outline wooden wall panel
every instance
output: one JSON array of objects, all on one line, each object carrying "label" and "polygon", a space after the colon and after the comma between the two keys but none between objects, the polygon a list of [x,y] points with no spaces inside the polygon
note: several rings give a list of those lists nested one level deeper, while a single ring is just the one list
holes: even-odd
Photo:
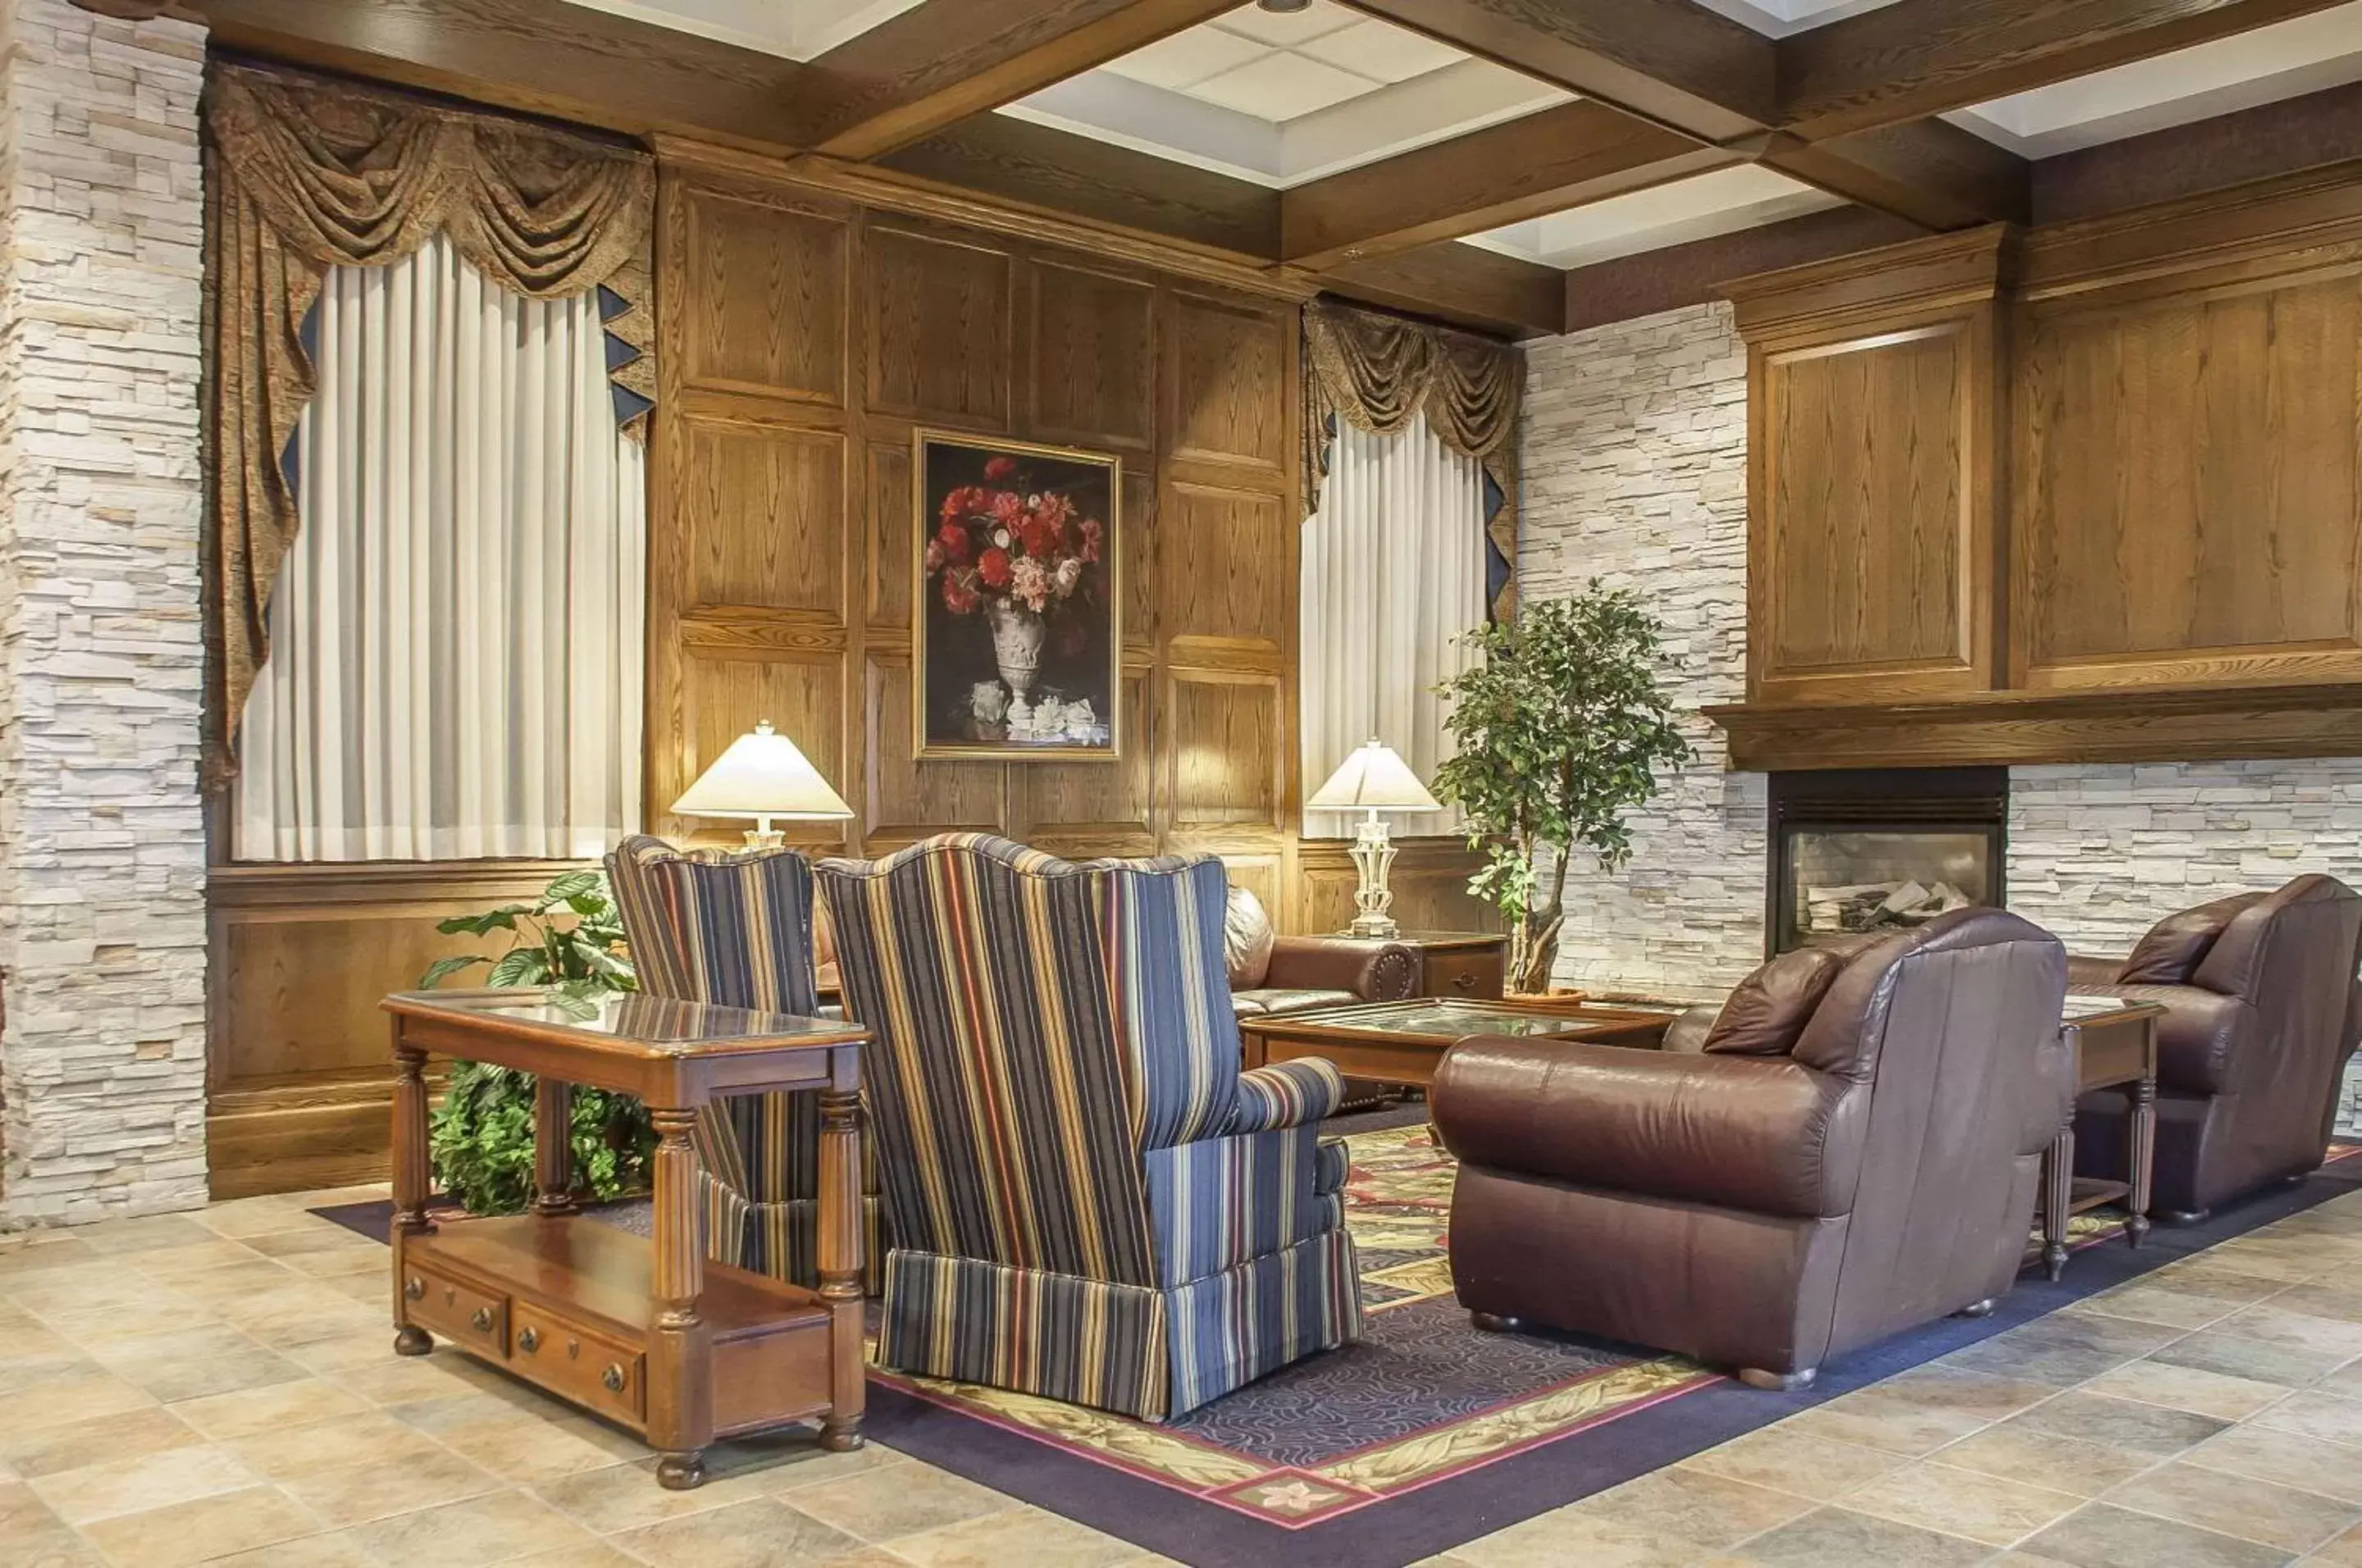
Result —
[{"label": "wooden wall panel", "polygon": [[2040,689],[2184,684],[2194,679],[2286,679],[2362,675],[2362,625],[2356,623],[2357,576],[2362,574],[2362,279],[2350,272],[2110,307],[2033,312],[2025,330],[2018,402],[2019,537],[2024,681]]},{"label": "wooden wall panel", "polygon": [[[1389,877],[1395,919],[1407,930],[1431,932],[1488,932],[1501,929],[1496,910],[1467,892],[1467,881],[1476,861],[1461,839],[1446,837],[1396,839],[1398,854]],[[1295,928],[1312,932],[1343,930],[1354,917],[1358,874],[1350,858],[1348,843],[1336,840],[1306,841],[1299,852],[1300,895]]]},{"label": "wooden wall panel", "polygon": [[873,225],[867,230],[863,273],[869,297],[868,406],[873,411],[960,425],[1005,428],[1010,409],[1012,258],[1002,250]]},{"label": "wooden wall panel", "polygon": [[1282,734],[1283,684],[1279,677],[1193,669],[1172,672],[1169,707],[1173,745],[1172,826],[1176,830],[1280,829],[1286,792],[1285,775],[1293,770],[1275,743]]},{"label": "wooden wall panel", "polygon": [[844,401],[848,228],[841,218],[735,193],[717,193],[687,208],[686,253],[674,270],[676,330],[666,370],[680,385],[838,404]]},{"label": "wooden wall panel", "polygon": [[1128,740],[1125,755],[1115,763],[1087,762],[1028,765],[1009,769],[1017,801],[1013,814],[1015,828],[1024,841],[1045,847],[1076,847],[1094,855],[1149,852],[1157,846],[1152,759],[1162,749],[1150,703],[1154,679],[1149,668],[1136,668],[1124,673],[1122,722]]},{"label": "wooden wall panel", "polygon": [[1168,398],[1171,456],[1180,459],[1278,469],[1290,461],[1292,409],[1274,405],[1270,393],[1289,380],[1295,351],[1295,312],[1242,307],[1192,295],[1175,299],[1169,357],[1171,387]]},{"label": "wooden wall panel", "polygon": [[834,432],[800,430],[685,416],[680,438],[687,448],[676,517],[694,572],[688,589],[691,604],[813,612],[841,619],[846,556],[841,546],[844,511],[844,442]]},{"label": "wooden wall panel", "polygon": [[[846,660],[842,655],[765,657],[711,657],[694,652],[683,660],[685,705],[683,744],[679,753],[678,778],[692,780],[734,740],[765,720],[793,739],[818,769],[844,792],[852,780],[845,768]],[[841,824],[807,822],[782,824],[798,843],[835,844],[844,838]],[[739,827],[708,820],[686,824],[691,831],[734,839]]]},{"label": "wooden wall panel", "polygon": [[957,828],[999,831],[1007,822],[1008,767],[995,764],[916,760],[910,652],[874,647],[868,652],[864,717],[863,809],[871,838],[916,840],[931,833]]},{"label": "wooden wall panel", "polygon": [[1142,282],[1044,261],[1033,269],[1032,331],[1029,341],[1033,429],[1045,441],[1105,449],[1146,451],[1153,445],[1154,398],[1153,377],[1155,290]]},{"label": "wooden wall panel", "polygon": [[1283,579],[1274,566],[1291,556],[1289,539],[1297,525],[1280,496],[1176,482],[1164,502],[1171,547],[1160,552],[1157,599],[1179,635],[1218,640],[1277,657],[1289,641],[1289,621],[1294,610],[1294,575]]}]

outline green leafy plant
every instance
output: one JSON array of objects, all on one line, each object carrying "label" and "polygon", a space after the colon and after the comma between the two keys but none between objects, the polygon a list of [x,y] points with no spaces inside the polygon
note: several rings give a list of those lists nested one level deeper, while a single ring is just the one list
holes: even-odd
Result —
[{"label": "green leafy plant", "polygon": [[1471,892],[1496,905],[1509,926],[1508,981],[1512,989],[1537,993],[1548,988],[1562,926],[1565,887],[1574,847],[1588,849],[1604,869],[1618,868],[1631,853],[1626,814],[1656,794],[1656,767],[1682,764],[1690,755],[1658,676],[1663,630],[1634,590],[1605,588],[1595,578],[1578,597],[1528,603],[1515,622],[1477,627],[1458,641],[1483,653],[1483,660],[1437,689],[1454,705],[1448,725],[1459,750],[1436,771],[1434,793],[1466,814],[1471,846],[1486,852],[1486,863],[1470,880]]},{"label": "green leafy plant", "polygon": [[[419,984],[429,988],[477,966],[489,966],[486,981],[492,986],[543,986],[557,1006],[590,1010],[604,996],[637,988],[619,917],[602,875],[588,870],[559,875],[534,900],[441,921],[436,928],[445,934],[487,936],[505,931],[512,940],[504,952],[448,955],[431,964]],[[530,1075],[485,1063],[456,1062],[430,1129],[430,1152],[438,1182],[473,1213],[521,1212],[535,1195],[535,1078]],[[645,1187],[656,1136],[646,1109],[633,1097],[577,1087],[571,1098],[571,1144],[577,1193],[593,1200],[607,1200]]]}]

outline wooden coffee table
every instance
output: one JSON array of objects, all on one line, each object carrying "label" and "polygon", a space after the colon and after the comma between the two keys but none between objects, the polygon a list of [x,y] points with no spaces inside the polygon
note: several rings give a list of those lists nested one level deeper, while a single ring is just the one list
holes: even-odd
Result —
[{"label": "wooden coffee table", "polygon": [[1572,999],[1474,999],[1439,998],[1341,1006],[1296,1013],[1251,1016],[1239,1020],[1248,1067],[1309,1056],[1325,1057],[1347,1076],[1422,1086],[1431,1085],[1442,1056],[1456,1043],[1470,1036],[1503,1034],[1546,1040],[1578,1040],[1654,1048],[1680,1010],[1629,1004],[1608,1006]]},{"label": "wooden coffee table", "polygon": [[[867,1032],[842,1022],[627,995],[588,1007],[555,1005],[534,988],[402,993],[386,998],[398,1067],[392,1118],[392,1295],[398,1354],[427,1354],[435,1336],[640,1435],[662,1454],[656,1478],[668,1489],[694,1487],[704,1479],[703,1451],[714,1439],[816,1418],[823,1448],[860,1447],[864,1374],[858,1050]],[[821,1108],[817,1292],[707,1260],[701,1243],[691,1132],[699,1110],[716,1095],[814,1089]],[[496,1064],[535,1075],[536,1198],[530,1214],[430,1221],[426,1064],[429,1055]],[[574,1212],[569,1129],[572,1084],[635,1095],[648,1106],[657,1130],[652,1238]]]},{"label": "wooden coffee table", "polygon": [[2148,1218],[2155,1143],[2157,1081],[2157,1021],[2167,1011],[2161,1004],[2100,996],[2069,996],[2060,1029],[2075,1056],[2076,1096],[2099,1088],[2129,1088],[2131,1106],[2127,1170],[2123,1179],[2078,1178],[2075,1175],[2074,1109],[2044,1156],[2040,1216],[2043,1231],[2042,1256],[2048,1278],[2059,1279],[2068,1258],[2069,1222],[2071,1216],[2122,1199],[2128,1212],[2125,1229],[2128,1245],[2138,1248],[2152,1226]]}]

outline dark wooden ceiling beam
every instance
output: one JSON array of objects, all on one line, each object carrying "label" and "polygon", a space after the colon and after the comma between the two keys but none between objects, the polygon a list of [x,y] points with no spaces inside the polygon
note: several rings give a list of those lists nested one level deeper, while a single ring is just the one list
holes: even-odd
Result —
[{"label": "dark wooden ceiling beam", "polygon": [[851,159],[875,159],[960,121],[1011,102],[1234,8],[1238,0],[926,0],[812,60],[805,91],[811,107],[802,139],[821,153]]},{"label": "dark wooden ceiling beam", "polygon": [[1325,293],[1510,338],[1554,336],[1564,329],[1565,275],[1562,271],[1454,240],[1326,269],[1315,279]]},{"label": "dark wooden ceiling beam", "polygon": [[1281,196],[1281,256],[1288,261],[1317,267],[1383,255],[1476,233],[1744,161],[1742,155],[1701,143],[1599,103],[1581,99],[1294,187]]},{"label": "dark wooden ceiling beam", "polygon": [[1815,141],[1922,118],[2219,39],[2327,8],[2342,0],[1903,0],[1789,36],[1776,44],[1781,128]]},{"label": "dark wooden ceiling beam", "polygon": [[2026,160],[1945,121],[1931,119],[1875,129],[1822,142],[1809,142],[1786,133],[1775,133],[1758,145],[1758,159],[1764,166],[1842,197],[1938,231],[1970,227],[1993,221],[2026,222],[2031,211],[2032,168]]}]

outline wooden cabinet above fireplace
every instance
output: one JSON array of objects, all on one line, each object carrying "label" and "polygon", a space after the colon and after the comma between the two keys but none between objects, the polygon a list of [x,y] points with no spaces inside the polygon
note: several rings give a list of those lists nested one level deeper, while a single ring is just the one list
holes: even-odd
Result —
[{"label": "wooden cabinet above fireplace", "polygon": [[1749,527],[1747,701],[1709,712],[1730,734],[1734,767],[1764,768],[2362,754],[2362,163],[2345,164],[2102,220],[2025,232],[1996,226],[1741,281],[1726,287],[1749,348]]}]

